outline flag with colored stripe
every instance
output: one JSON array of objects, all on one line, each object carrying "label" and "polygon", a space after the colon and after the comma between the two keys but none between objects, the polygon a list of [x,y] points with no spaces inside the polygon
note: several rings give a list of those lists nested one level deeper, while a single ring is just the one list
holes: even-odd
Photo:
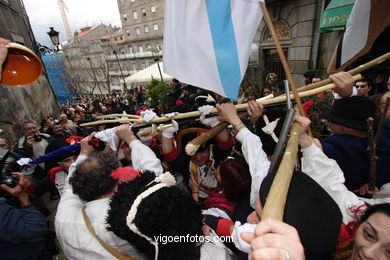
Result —
[{"label": "flag with colored stripe", "polygon": [[258,0],[165,0],[164,29],[164,72],[185,83],[209,90],[229,98],[236,99],[241,81],[246,71],[251,49],[251,45],[262,17],[262,11]]},{"label": "flag with colored stripe", "polygon": [[328,73],[333,73],[337,71],[345,70],[349,66],[356,62],[360,58],[370,52],[370,58],[375,58],[389,51],[389,47],[388,35],[390,23],[390,0],[356,0],[353,8],[347,23],[346,29],[339,42],[333,55],[330,63],[328,67]]}]

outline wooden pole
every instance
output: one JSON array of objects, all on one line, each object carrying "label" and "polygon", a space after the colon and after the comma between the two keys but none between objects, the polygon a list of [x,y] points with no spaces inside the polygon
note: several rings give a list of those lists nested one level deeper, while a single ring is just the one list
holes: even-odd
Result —
[{"label": "wooden pole", "polygon": [[370,116],[367,120],[368,139],[369,165],[369,190],[371,191],[375,191],[376,181],[376,163],[377,159],[376,154],[376,147],[374,135],[373,125],[374,119]]},{"label": "wooden pole", "polygon": [[106,118],[117,117],[123,117],[121,118],[125,117],[138,119],[142,119],[142,117],[137,115],[129,114],[106,114],[108,115],[103,115],[95,117],[98,119]]},{"label": "wooden pole", "polygon": [[375,145],[378,145],[379,140],[383,129],[385,120],[387,113],[388,110],[390,105],[390,97],[387,97],[386,102],[384,107],[384,111],[381,114],[381,115],[377,131],[375,138]]},{"label": "wooden pole", "polygon": [[[293,93],[294,94],[294,98],[295,100],[300,113],[302,116],[306,116],[300,99],[298,95],[298,92],[292,77],[291,71],[287,62],[286,58],[284,54],[275,30],[270,16],[267,8],[264,2],[261,1],[259,2],[263,12],[263,16],[270,31],[273,39],[279,56],[282,63],[283,68],[285,72]],[[312,135],[311,130],[312,129],[308,128],[308,133],[311,137]]]},{"label": "wooden pole", "polygon": [[[382,55],[371,61],[361,65],[353,69],[348,71],[351,75],[355,75],[360,73],[361,72],[379,64],[390,58],[390,52],[387,53]],[[331,79],[329,78],[328,78],[321,81],[305,86],[299,88],[298,91],[299,92],[305,91],[317,88],[318,87],[332,83]]]},{"label": "wooden pole", "polygon": [[269,218],[274,218],[282,221],[283,219],[285,203],[286,203],[288,193],[291,180],[294,170],[296,162],[299,141],[300,129],[301,128],[299,123],[294,123],[292,128],[290,132],[290,136],[287,145],[286,150],[284,154],[278,170],[276,174],[271,187],[265,204],[263,210],[261,217],[262,220]]},{"label": "wooden pole", "polygon": [[[219,124],[209,130],[205,133],[195,138],[189,142],[188,143],[185,148],[185,152],[190,156],[194,155],[196,153],[200,146],[207,142],[209,140],[213,138],[225,129],[230,124],[227,122],[220,122]],[[248,116],[248,112],[244,112],[238,115],[242,119]]]}]

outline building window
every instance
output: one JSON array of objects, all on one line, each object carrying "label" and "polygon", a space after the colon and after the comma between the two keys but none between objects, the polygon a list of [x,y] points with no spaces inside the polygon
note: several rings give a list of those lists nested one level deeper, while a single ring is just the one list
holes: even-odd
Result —
[{"label": "building window", "polygon": [[140,28],[138,27],[135,28],[136,34],[136,35],[140,35]]},{"label": "building window", "polygon": [[141,8],[142,15],[145,16],[146,16],[146,9],[145,8]]},{"label": "building window", "polygon": [[153,27],[154,31],[158,31],[158,24],[153,24]]},{"label": "building window", "polygon": [[144,28],[145,33],[148,33],[149,32],[149,28],[148,25],[145,25]]},{"label": "building window", "polygon": [[133,18],[134,20],[138,19],[138,15],[136,10],[134,10],[133,13]]},{"label": "building window", "polygon": [[127,14],[123,14],[123,16],[122,16],[124,21],[127,21]]},{"label": "building window", "polygon": [[126,30],[125,31],[126,35],[129,36],[130,36],[130,30],[128,29]]},{"label": "building window", "polygon": [[156,6],[151,6],[151,14],[154,15],[156,14]]},{"label": "building window", "polygon": [[162,44],[156,44],[156,48],[159,52],[160,51],[162,50],[161,45]]}]

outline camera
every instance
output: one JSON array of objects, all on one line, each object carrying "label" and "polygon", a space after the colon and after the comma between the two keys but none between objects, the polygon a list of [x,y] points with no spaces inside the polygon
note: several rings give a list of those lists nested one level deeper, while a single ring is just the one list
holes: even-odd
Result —
[{"label": "camera", "polygon": [[5,184],[10,187],[14,187],[17,185],[18,181],[13,175],[12,177],[12,172],[17,172],[20,170],[20,166],[17,164],[17,160],[9,151],[4,149],[0,149],[0,184]]},{"label": "camera", "polygon": [[35,142],[39,142],[42,141],[43,137],[42,135],[35,133],[37,134],[33,134],[32,136]]}]

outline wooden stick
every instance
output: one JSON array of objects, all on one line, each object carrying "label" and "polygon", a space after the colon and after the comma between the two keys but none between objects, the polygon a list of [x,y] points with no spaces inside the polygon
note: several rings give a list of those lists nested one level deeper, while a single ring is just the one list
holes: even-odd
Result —
[{"label": "wooden stick", "polygon": [[[351,75],[355,75],[361,72],[379,64],[385,61],[390,58],[390,52],[389,52],[385,54],[384,54],[369,62],[361,65],[353,69],[348,71]],[[326,85],[332,83],[331,79],[329,78],[328,78],[321,81],[305,86],[299,88],[298,91],[299,92],[305,91],[317,88],[321,86]]]},{"label": "wooden stick", "polygon": [[267,218],[274,218],[282,221],[283,219],[284,209],[292,176],[294,171],[297,155],[299,140],[300,128],[300,124],[294,123],[292,128],[290,132],[290,136],[287,145],[286,150],[284,154],[278,170],[276,174],[269,192],[262,214],[261,219],[263,220]]},{"label": "wooden stick", "polygon": [[[197,151],[199,147],[217,135],[226,128],[229,124],[228,122],[220,122],[219,124],[209,130],[205,133],[195,138],[189,142],[188,143],[185,148],[186,153],[190,156],[194,155]],[[239,116],[241,119],[247,116],[248,115],[247,111],[239,114]]]},{"label": "wooden stick", "polygon": [[390,97],[387,97],[386,102],[384,107],[384,111],[381,114],[381,115],[378,127],[375,138],[375,145],[377,146],[383,130],[384,124],[388,109],[389,109],[390,103]]},{"label": "wooden stick", "polygon": [[368,140],[369,144],[368,142],[369,162],[370,162],[369,169],[369,190],[371,191],[375,191],[376,181],[376,163],[377,159],[376,154],[376,147],[374,135],[373,125],[374,119],[370,116],[367,120]]},{"label": "wooden stick", "polygon": [[[263,16],[270,31],[273,39],[280,59],[282,63],[283,68],[285,72],[293,93],[294,94],[294,98],[295,100],[300,113],[302,116],[306,116],[300,99],[298,95],[298,92],[292,77],[291,71],[288,64],[285,56],[281,47],[280,43],[273,25],[272,20],[270,16],[267,8],[265,4],[266,3],[261,1],[259,2],[263,12]],[[308,133],[311,137],[312,135],[311,130],[312,129],[308,128]]]},{"label": "wooden stick", "polygon": [[[193,112],[181,113],[173,117],[159,117],[155,118],[148,122],[146,122],[141,119],[128,119],[106,120],[98,121],[80,124],[81,127],[86,126],[103,124],[108,123],[125,123],[134,122],[138,124],[149,124],[160,123],[170,121],[173,119],[176,120],[185,119],[191,117],[199,117],[202,113],[198,111],[191,111]],[[335,88],[334,82],[329,84],[315,89],[302,92],[298,93],[298,97],[305,97],[317,94],[317,93]],[[264,105],[264,106],[272,104],[280,103],[286,101],[286,95],[283,95],[270,99],[265,100],[261,98],[255,101]],[[242,109],[246,109],[248,106],[247,102],[243,104],[235,105],[236,110]],[[355,80],[360,79],[361,75],[354,75]],[[211,111],[211,113],[216,113],[219,111],[216,108]],[[289,97],[294,97],[291,93]]]},{"label": "wooden stick", "polygon": [[141,123],[143,122],[142,118],[140,119],[122,119],[104,120],[96,121],[80,124],[81,127],[86,126],[98,125],[112,123],[132,123],[136,122]]},{"label": "wooden stick", "polygon": [[157,126],[156,131],[154,132],[153,133],[153,129],[149,129],[141,130],[136,134],[139,136],[140,136],[152,134],[154,138],[154,136],[159,132],[157,131],[161,131],[165,129],[173,126],[173,124],[163,124],[165,125],[161,125]]},{"label": "wooden stick", "polygon": [[100,119],[110,117],[125,117],[138,119],[142,119],[142,117],[137,115],[129,114],[109,114],[105,115],[98,116],[95,118]]}]

